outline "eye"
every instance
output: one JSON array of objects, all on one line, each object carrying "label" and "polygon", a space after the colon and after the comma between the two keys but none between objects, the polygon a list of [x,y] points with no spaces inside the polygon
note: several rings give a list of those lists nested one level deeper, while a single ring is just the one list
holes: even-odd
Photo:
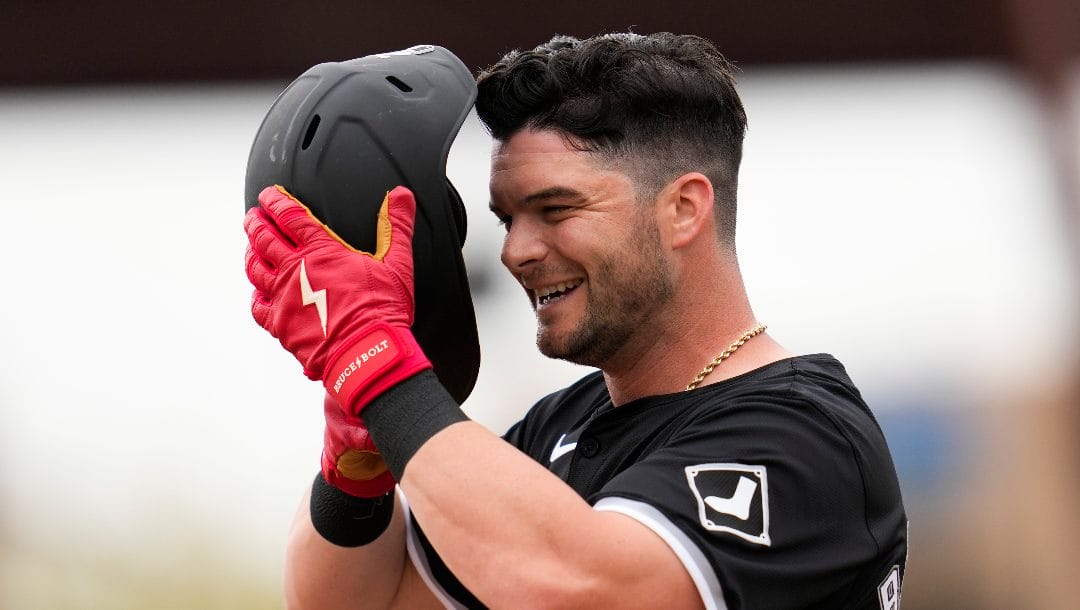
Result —
[{"label": "eye", "polygon": [[509,231],[512,221],[512,217],[508,215],[496,214],[497,224],[505,229]]},{"label": "eye", "polygon": [[562,213],[566,212],[572,208],[570,206],[550,205],[548,206],[544,206],[543,211],[546,215],[558,215]]}]

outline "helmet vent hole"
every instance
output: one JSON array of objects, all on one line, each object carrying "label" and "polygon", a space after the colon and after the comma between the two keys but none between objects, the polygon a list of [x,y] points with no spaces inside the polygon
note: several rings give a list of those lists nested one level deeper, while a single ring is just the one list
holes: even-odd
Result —
[{"label": "helmet vent hole", "polygon": [[402,92],[411,92],[414,90],[410,86],[401,80],[394,76],[387,76],[386,79],[389,82]]},{"label": "helmet vent hole", "polygon": [[301,147],[302,150],[307,150],[312,142],[316,133],[321,120],[319,115],[317,113],[312,119],[304,136]]}]

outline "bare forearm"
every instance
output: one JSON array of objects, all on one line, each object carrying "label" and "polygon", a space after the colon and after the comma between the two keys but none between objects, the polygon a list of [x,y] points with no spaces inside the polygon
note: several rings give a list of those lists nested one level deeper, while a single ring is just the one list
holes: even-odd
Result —
[{"label": "bare forearm", "polygon": [[370,544],[353,548],[337,546],[324,539],[313,527],[310,515],[310,492],[303,499],[292,524],[286,554],[284,583],[286,606],[291,609],[389,608],[398,591],[406,561],[403,519],[400,508],[395,508],[393,519],[385,532]]}]

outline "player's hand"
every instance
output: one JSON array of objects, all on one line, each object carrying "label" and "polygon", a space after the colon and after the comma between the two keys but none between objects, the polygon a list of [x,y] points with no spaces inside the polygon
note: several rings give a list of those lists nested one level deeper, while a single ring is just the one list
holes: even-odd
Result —
[{"label": "player's hand", "polygon": [[431,365],[409,330],[414,314],[412,242],[416,203],[410,190],[399,186],[386,195],[378,214],[376,252],[368,253],[351,248],[280,186],[265,188],[259,196],[260,206],[248,210],[244,225],[249,241],[245,269],[254,287],[251,310],[255,320],[275,337],[299,360],[308,378],[322,380],[329,393],[353,417],[378,394]]},{"label": "player's hand", "polygon": [[328,483],[353,496],[372,498],[384,495],[393,489],[396,483],[380,453],[371,440],[367,429],[359,418],[347,415],[337,401],[327,394],[324,399],[324,410],[326,424],[321,462],[323,477]]}]

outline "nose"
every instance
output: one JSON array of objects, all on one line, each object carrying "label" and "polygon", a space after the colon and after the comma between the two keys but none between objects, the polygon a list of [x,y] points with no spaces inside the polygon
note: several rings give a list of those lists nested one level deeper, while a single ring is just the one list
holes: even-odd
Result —
[{"label": "nose", "polygon": [[529,268],[531,264],[541,261],[546,255],[548,250],[542,233],[536,225],[527,218],[515,219],[504,238],[501,254],[501,260],[503,264],[511,273],[520,274]]}]

